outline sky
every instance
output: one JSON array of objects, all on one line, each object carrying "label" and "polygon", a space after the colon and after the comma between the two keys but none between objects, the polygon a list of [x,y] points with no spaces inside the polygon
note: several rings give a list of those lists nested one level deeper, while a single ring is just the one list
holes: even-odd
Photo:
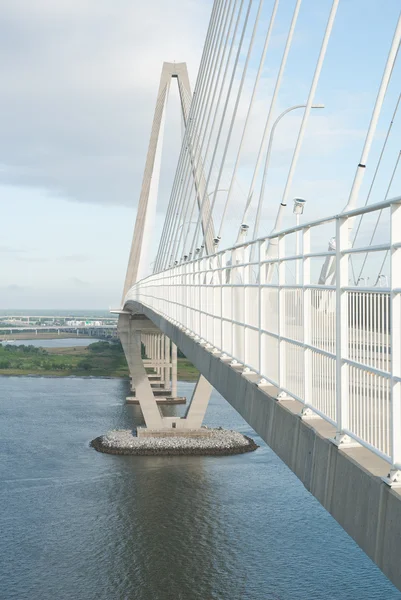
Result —
[{"label": "sky", "polygon": [[[206,0],[71,0],[0,0],[0,67],[3,79],[0,94],[0,309],[41,308],[82,309],[116,307],[120,303],[161,68],[163,61],[187,62],[193,88],[213,2]],[[309,219],[339,210],[344,206],[359,158],[385,60],[401,6],[401,0],[341,0],[316,99],[327,107],[312,117],[292,189],[293,194],[308,198]],[[304,0],[277,110],[305,101],[331,3],[327,0]],[[245,190],[255,152],[255,141],[268,105],[294,1],[282,0],[261,84],[238,186]],[[181,132],[177,95],[173,87],[167,117],[154,247],[156,249],[178,155]],[[294,113],[285,120],[275,142],[270,187],[272,198],[279,198],[301,117]],[[400,90],[401,68],[397,61],[372,150],[372,166],[376,161]],[[401,139],[401,116],[397,117],[372,199],[381,201]],[[250,66],[250,76],[255,71],[273,0],[265,0],[265,10]],[[275,203],[267,205],[260,234],[268,233]],[[252,89],[248,84],[238,116],[238,131],[245,116],[246,101]],[[395,179],[392,196],[401,195],[401,177]],[[368,187],[373,168],[366,176],[360,202]],[[234,209],[229,218],[238,218]]]}]

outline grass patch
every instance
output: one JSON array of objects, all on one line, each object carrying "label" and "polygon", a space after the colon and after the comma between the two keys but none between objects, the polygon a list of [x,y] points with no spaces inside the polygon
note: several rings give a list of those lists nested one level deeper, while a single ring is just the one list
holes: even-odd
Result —
[{"label": "grass patch", "polygon": [[[27,345],[12,345],[0,346],[0,375],[22,375],[61,376],[88,376],[111,377],[128,377],[129,373],[124,353],[120,342],[97,342],[85,347],[53,348],[46,349]],[[178,358],[178,380],[195,381],[199,374],[193,365],[185,358]]]}]

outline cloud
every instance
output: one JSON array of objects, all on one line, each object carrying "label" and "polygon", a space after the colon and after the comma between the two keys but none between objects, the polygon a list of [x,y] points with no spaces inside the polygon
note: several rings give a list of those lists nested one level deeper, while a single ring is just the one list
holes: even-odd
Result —
[{"label": "cloud", "polygon": [[76,277],[73,277],[68,280],[71,282],[76,286],[79,287],[86,287],[90,285],[90,283],[81,279]]},{"label": "cloud", "polygon": [[28,289],[26,286],[23,286],[15,284],[11,284],[6,286],[1,286],[0,289],[11,292],[20,292],[24,291]]},{"label": "cloud", "polygon": [[120,0],[117,5],[106,0],[3,0],[0,18],[0,67],[2,74],[2,92],[0,100],[0,133],[2,141],[0,152],[0,183],[38,187],[75,201],[102,204],[135,204],[140,186],[162,62],[168,60],[187,61],[193,81],[210,13],[210,2],[195,3],[191,0],[153,0],[151,11],[146,3]]},{"label": "cloud", "polygon": [[93,258],[91,256],[84,254],[71,254],[73,255],[62,256],[57,259],[58,261],[73,262],[78,262],[76,263],[85,262],[91,260],[92,262]]},{"label": "cloud", "polygon": [[49,259],[44,257],[21,256],[20,256],[15,259],[20,262],[33,263],[44,263],[49,262]]},{"label": "cloud", "polygon": [[10,246],[0,245],[0,253],[8,254],[8,253],[12,254],[16,253],[20,253],[25,252],[25,250],[16,248]]},{"label": "cloud", "polygon": [[9,260],[12,260],[20,262],[33,263],[42,263],[50,261],[48,258],[44,257],[27,255],[28,252],[32,252],[32,249],[18,248],[10,246],[2,245],[0,248],[0,254],[6,254],[10,255]]}]

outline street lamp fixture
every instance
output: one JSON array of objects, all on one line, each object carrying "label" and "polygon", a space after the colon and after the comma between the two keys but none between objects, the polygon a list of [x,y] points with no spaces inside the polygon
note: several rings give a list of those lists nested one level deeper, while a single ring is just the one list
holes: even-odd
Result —
[{"label": "street lamp fixture", "polygon": [[295,198],[293,202],[294,202],[293,213],[294,214],[298,217],[298,216],[303,214],[305,205],[306,204],[306,200],[302,198]]},{"label": "street lamp fixture", "polygon": [[[273,124],[271,129],[267,151],[265,160],[265,164],[262,182],[262,186],[260,194],[256,217],[255,219],[254,232],[253,238],[256,239],[257,237],[260,219],[266,181],[267,173],[270,165],[270,161],[275,131],[277,126],[283,117],[294,110],[306,108],[306,104],[298,104],[290,107],[283,111],[277,118]],[[277,231],[280,226],[284,209],[286,205],[281,203],[279,206],[273,231]],[[313,109],[321,109],[326,106],[323,104],[314,104],[310,107]]]},{"label": "street lamp fixture", "polygon": [[[302,198],[296,198],[293,200],[294,204],[293,209],[293,213],[296,217],[296,226],[298,227],[300,223],[300,216],[303,214],[306,202],[306,200]],[[296,256],[298,257],[300,253],[300,230],[296,230]],[[296,284],[298,285],[300,281],[300,261],[298,258],[296,261]]]}]

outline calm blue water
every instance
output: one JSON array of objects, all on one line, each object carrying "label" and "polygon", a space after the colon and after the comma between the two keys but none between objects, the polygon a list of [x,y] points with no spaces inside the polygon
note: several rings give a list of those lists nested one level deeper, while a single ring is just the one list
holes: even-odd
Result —
[{"label": "calm blue water", "polygon": [[[123,404],[129,385],[123,380],[65,378],[61,379],[2,377],[0,384],[0,599],[5,600],[180,600],[243,600],[400,599],[401,595],[261,440],[256,439],[261,446],[255,453],[230,457],[124,457],[99,454],[88,446],[89,440],[112,428],[125,428],[142,422],[138,408]],[[247,425],[219,395],[214,394],[207,415],[208,425],[224,425],[257,437]],[[182,383],[179,392],[189,394],[194,385]],[[166,408],[173,415],[176,407]]]},{"label": "calm blue water", "polygon": [[53,309],[31,309],[0,309],[0,316],[8,316],[12,315],[17,316],[28,316],[26,315],[35,316],[72,316],[70,317],[79,316],[85,316],[97,318],[113,318],[113,317],[108,310],[84,309],[77,310]]},{"label": "calm blue water", "polygon": [[[25,345],[31,345],[37,347],[50,348],[69,347],[78,346],[82,347],[87,346],[100,340],[96,338],[81,338],[66,338],[44,339],[31,339],[23,340],[18,339],[13,342],[12,346]],[[10,342],[7,340],[2,341],[4,342],[0,342],[4,345],[8,344]]]}]

